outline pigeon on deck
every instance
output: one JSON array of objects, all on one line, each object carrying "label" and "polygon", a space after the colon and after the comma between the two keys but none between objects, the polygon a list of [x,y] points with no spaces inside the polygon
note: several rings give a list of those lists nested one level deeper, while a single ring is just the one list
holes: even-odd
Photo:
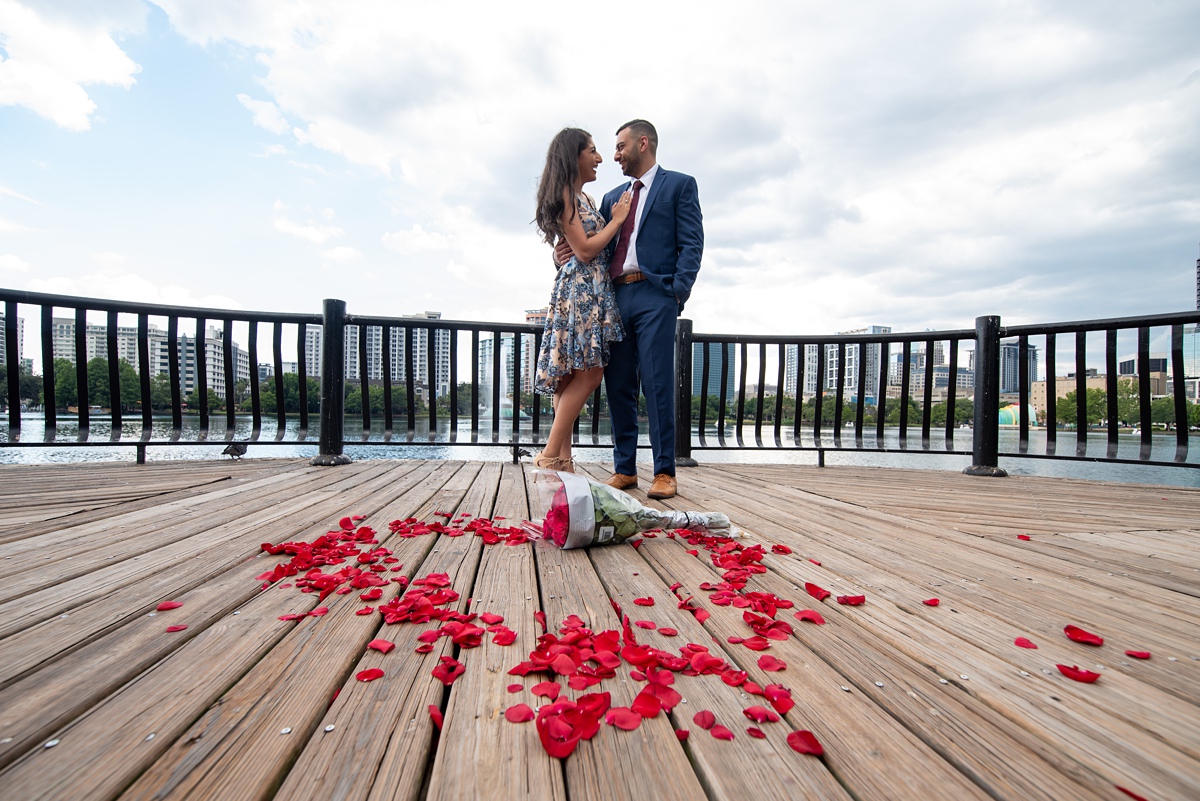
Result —
[{"label": "pigeon on deck", "polygon": [[235,459],[240,459],[246,454],[248,447],[245,443],[233,442],[228,445],[222,452],[223,455],[228,455]]}]

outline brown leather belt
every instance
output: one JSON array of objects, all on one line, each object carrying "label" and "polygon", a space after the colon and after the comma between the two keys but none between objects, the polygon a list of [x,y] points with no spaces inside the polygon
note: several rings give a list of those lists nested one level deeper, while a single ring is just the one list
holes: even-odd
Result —
[{"label": "brown leather belt", "polygon": [[612,279],[612,283],[615,285],[621,285],[634,283],[646,280],[646,275],[641,272],[632,272],[623,274]]}]

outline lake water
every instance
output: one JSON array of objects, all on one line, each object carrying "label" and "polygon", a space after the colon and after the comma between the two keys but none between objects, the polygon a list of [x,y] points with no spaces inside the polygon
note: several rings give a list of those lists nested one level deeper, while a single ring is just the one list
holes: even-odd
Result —
[{"label": "lake water", "polygon": [[[511,446],[490,445],[491,431],[484,431],[474,440],[462,424],[454,438],[443,420],[431,437],[427,419],[422,419],[410,439],[407,431],[400,429],[387,441],[380,421],[361,444],[345,446],[345,453],[353,459],[455,459],[489,461],[512,460]],[[1012,474],[1200,487],[1200,468],[1055,460],[1004,456],[1019,451],[1017,430],[1000,431],[1000,466]],[[942,431],[932,435],[930,451],[921,451],[919,430],[910,429],[907,452],[900,450],[898,429],[890,428],[877,446],[873,430],[864,438],[865,447],[884,447],[888,452],[856,451],[852,432],[842,437],[844,449],[836,450],[827,432],[822,440],[826,464],[960,471],[971,464],[970,454],[947,453]],[[7,426],[0,422],[0,464],[96,461],[136,461],[134,445],[98,446],[76,444],[79,429],[74,419],[60,417],[55,441],[64,445],[2,447],[11,438]],[[772,429],[763,428],[764,448],[749,447],[732,450],[703,450],[695,440],[693,455],[700,463],[729,463],[818,464],[816,451],[774,447]],[[207,437],[212,444],[149,445],[147,460],[220,459],[226,440],[225,419],[213,417]],[[275,443],[275,421],[266,422],[257,442],[250,442],[248,457],[311,457],[317,454],[317,417],[314,413],[306,442]],[[584,425],[583,443],[575,446],[576,459],[606,463],[611,459],[607,421],[602,421],[597,442],[592,443],[589,426]],[[1170,462],[1176,453],[1174,432],[1153,434],[1152,460]],[[22,417],[21,443],[41,443],[45,432],[42,416],[27,414]],[[1136,460],[1140,447],[1140,435],[1121,434],[1118,456]],[[1099,431],[1088,435],[1088,456],[1105,456],[1108,435]],[[1057,453],[1075,455],[1075,431],[1058,431]],[[1029,434],[1029,454],[1045,453],[1046,431],[1036,429]],[[88,440],[106,442],[112,433],[107,421],[94,421]],[[152,439],[162,441],[170,436],[170,418],[154,418]],[[232,439],[248,441],[252,433],[251,419],[238,417]],[[135,443],[141,434],[140,419],[123,425],[122,440]],[[971,430],[957,430],[953,442],[955,450],[971,451]],[[185,418],[182,440],[199,439],[198,418]],[[1200,437],[1193,436],[1187,463],[1200,466]],[[299,432],[298,420],[289,418],[283,438],[295,441]],[[743,442],[755,444],[752,426],[743,429]],[[361,433],[349,419],[345,430],[349,438]],[[500,436],[506,440],[511,432],[511,421],[502,424]],[[530,423],[521,424],[522,439],[530,439]],[[715,428],[708,428],[708,445],[716,445]],[[812,447],[811,431],[802,434],[803,445]],[[641,444],[648,445],[643,422]],[[735,443],[731,427],[725,442]],[[650,461],[648,449],[639,458]],[[543,439],[550,426],[542,425]]]}]

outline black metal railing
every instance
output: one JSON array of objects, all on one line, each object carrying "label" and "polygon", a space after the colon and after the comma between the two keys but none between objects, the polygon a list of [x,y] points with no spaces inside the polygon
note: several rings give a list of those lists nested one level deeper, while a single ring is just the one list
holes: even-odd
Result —
[{"label": "black metal railing", "polygon": [[[433,316],[389,317],[347,314],[344,301],[326,300],[321,315],[192,308],[89,299],[0,289],[3,319],[8,434],[0,447],[134,445],[140,462],[150,446],[224,444],[235,440],[265,444],[316,444],[320,464],[343,463],[345,446],[470,445],[536,449],[544,443],[544,424],[552,418],[549,399],[533,395],[530,377],[543,334],[540,326],[444,320]],[[971,472],[999,474],[998,456],[1200,466],[1188,459],[1188,381],[1174,380],[1168,395],[1164,375],[1185,376],[1185,342],[1194,349],[1199,312],[1116,319],[1003,328],[998,317],[978,317],[975,329],[897,333],[888,331],[818,336],[766,336],[693,333],[691,321],[680,319],[677,332],[677,457],[686,465],[695,452],[742,449],[815,451],[820,464],[831,450],[971,455]],[[37,382],[45,422],[41,437],[22,436],[22,370],[18,360],[18,311],[36,309],[42,373]],[[607,446],[603,389],[598,389],[574,430],[579,445]],[[1176,423],[1175,450],[1166,458],[1154,450],[1152,405],[1166,397]],[[1136,456],[1123,452],[1119,442],[1123,411],[1136,405],[1140,440]],[[1064,408],[1075,423],[1075,449],[1063,454],[1058,446]],[[1105,386],[1105,415],[1097,423],[1088,392],[1098,380]],[[260,379],[259,334],[269,329],[272,358]],[[1090,377],[1088,364],[1100,362],[1095,347],[1103,331],[1104,378]],[[59,411],[68,396],[75,400],[74,436],[60,430],[72,417]],[[1029,419],[1036,389],[1045,412],[1039,428]],[[91,409],[93,387],[111,401],[103,415]],[[283,339],[295,337],[296,365],[283,361]],[[1077,396],[1066,408],[1057,396],[1066,379]],[[309,414],[320,409],[317,443],[309,435]],[[96,376],[88,362],[87,355],[105,359],[104,376]],[[1036,383],[1038,352],[1044,354],[1046,380]],[[1169,355],[1159,359],[1151,344],[1169,340]],[[1071,379],[1057,377],[1058,365],[1074,365]],[[1044,432],[1045,447],[1030,439],[1033,430]]]}]

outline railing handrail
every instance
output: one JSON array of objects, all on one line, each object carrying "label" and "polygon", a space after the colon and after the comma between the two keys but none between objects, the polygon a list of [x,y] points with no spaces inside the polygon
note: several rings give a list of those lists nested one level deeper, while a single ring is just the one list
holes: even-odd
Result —
[{"label": "railing handrail", "polygon": [[0,288],[0,302],[11,301],[24,304],[58,308],[85,309],[91,311],[133,314],[146,314],[157,317],[170,317],[203,318],[207,320],[235,320],[242,321],[252,319],[268,322],[302,323],[320,325],[322,321],[321,315],[304,313],[224,309],[182,306],[70,296]]}]

